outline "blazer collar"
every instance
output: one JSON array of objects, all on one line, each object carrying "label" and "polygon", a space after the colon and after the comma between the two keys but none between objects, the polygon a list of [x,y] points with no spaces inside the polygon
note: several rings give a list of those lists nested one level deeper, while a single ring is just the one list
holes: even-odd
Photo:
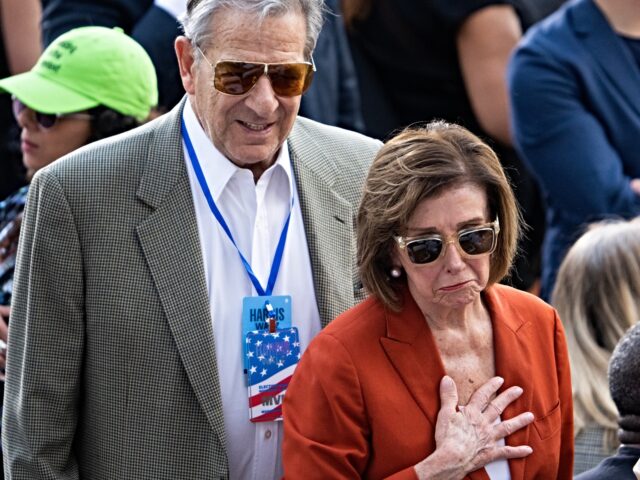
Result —
[{"label": "blazer collar", "polygon": [[[383,348],[418,405],[435,429],[438,411],[440,407],[439,394],[440,380],[446,373],[433,336],[419,308],[406,288],[403,294],[403,308],[400,312],[386,311],[387,336],[380,339]],[[491,317],[493,328],[496,375],[502,376],[505,380],[504,387],[517,385],[523,388],[523,395],[503,411],[502,420],[507,419],[530,410],[532,401],[532,388],[531,377],[528,367],[530,352],[528,345],[529,332],[532,325],[522,314],[511,307],[502,294],[504,287],[496,285],[488,288],[482,295]],[[506,438],[506,444],[513,446],[527,444],[530,428],[524,428]],[[509,460],[512,480],[523,479],[526,459]],[[475,480],[488,480],[485,470],[481,469],[473,473],[468,477]]]},{"label": "blazer collar", "polygon": [[613,85],[619,89],[622,96],[636,111],[640,116],[640,95],[638,95],[638,85],[640,85],[640,67],[620,36],[614,31],[603,13],[593,0],[585,0],[572,3],[568,8],[568,21],[578,36],[584,40],[585,50],[602,69],[603,74],[607,76]]},{"label": "blazer collar", "polygon": [[313,133],[313,122],[297,119],[288,139],[290,157],[296,183],[309,251],[315,288],[315,292],[322,326],[326,326],[332,319],[354,305],[355,301],[354,288],[354,280],[356,276],[354,230],[354,212],[351,203],[342,197],[334,188],[334,184],[340,173],[334,160],[326,154]]}]

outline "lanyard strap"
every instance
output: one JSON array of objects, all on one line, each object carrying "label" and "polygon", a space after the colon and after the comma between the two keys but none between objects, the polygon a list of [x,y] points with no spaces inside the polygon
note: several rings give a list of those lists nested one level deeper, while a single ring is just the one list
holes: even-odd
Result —
[{"label": "lanyard strap", "polygon": [[181,120],[181,132],[190,160],[199,183],[211,211],[218,222],[236,249],[244,267],[256,291],[260,296],[271,295],[276,282],[286,242],[293,204],[293,196],[292,194],[291,205],[277,245],[269,276],[266,291],[262,286],[253,271],[251,266],[238,247],[228,226],[217,206],[212,196],[186,128],[184,117]]}]

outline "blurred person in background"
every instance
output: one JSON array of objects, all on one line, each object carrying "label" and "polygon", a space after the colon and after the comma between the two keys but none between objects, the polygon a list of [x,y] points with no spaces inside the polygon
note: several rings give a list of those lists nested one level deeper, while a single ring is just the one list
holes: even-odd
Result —
[{"label": "blurred person in background", "polygon": [[623,333],[640,319],[640,220],[595,223],[569,250],[560,268],[551,302],[557,309],[565,327],[571,364],[574,408],[575,459],[574,472],[578,474],[593,467],[606,457],[612,454],[617,446],[618,412],[607,387],[607,369],[611,354]]},{"label": "blurred person in background", "polygon": [[623,335],[612,354],[609,364],[608,373],[608,379],[610,395],[619,413],[617,417],[618,435],[621,444],[616,454],[604,460],[592,469],[577,476],[574,480],[636,480],[638,473],[635,467],[640,460],[640,390],[640,351],[640,324],[636,324]]},{"label": "blurred person in background", "polygon": [[542,275],[542,296],[547,299],[552,291],[558,269],[567,250],[580,235],[588,223],[611,217],[631,218],[640,214],[640,72],[640,3],[636,0],[573,0],[553,15],[529,31],[512,58],[508,72],[512,107],[514,140],[519,151],[538,177],[547,203],[547,231],[543,248]]},{"label": "blurred person in background", "polygon": [[568,356],[561,322],[555,310],[535,296],[498,283],[511,268],[521,220],[511,188],[495,153],[474,134],[456,125],[434,122],[421,129],[408,129],[386,143],[373,162],[366,181],[357,224],[359,272],[370,297],[336,319],[318,334],[305,353],[284,398],[283,472],[287,478],[446,479],[477,478],[505,479],[571,479],[573,456],[571,388]]},{"label": "blurred person in background", "polygon": [[[41,52],[41,38],[40,29],[41,7],[39,0],[0,0],[0,26],[1,30],[0,41],[0,78],[25,72],[35,64]],[[19,129],[12,114],[11,101],[10,97],[0,95],[0,173],[0,199],[3,199],[26,183],[25,173],[22,165],[19,144]]]},{"label": "blurred person in background", "polygon": [[[30,178],[39,170],[61,157],[88,143],[128,130],[144,122],[158,98],[153,67],[148,56],[138,44],[119,30],[96,27],[85,27],[68,32],[47,48],[31,71],[0,80],[0,90],[10,94],[1,97],[12,99],[13,113],[21,131],[22,160]],[[6,331],[12,294],[14,269],[24,207],[29,189],[26,185],[0,203],[0,302],[3,319],[0,323],[0,338],[6,342]],[[0,367],[4,368],[4,350],[0,358]]]}]

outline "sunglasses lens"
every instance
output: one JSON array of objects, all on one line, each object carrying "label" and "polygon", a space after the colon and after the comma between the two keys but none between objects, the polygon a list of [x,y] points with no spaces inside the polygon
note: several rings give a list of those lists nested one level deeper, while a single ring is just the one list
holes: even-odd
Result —
[{"label": "sunglasses lens", "polygon": [[489,228],[484,228],[464,233],[459,236],[459,243],[462,250],[469,255],[478,255],[490,252],[494,248],[495,238],[495,233],[493,229]]},{"label": "sunglasses lens", "polygon": [[[264,72],[264,64],[259,64],[231,61],[223,61],[217,63],[215,67],[214,86],[220,92],[231,95],[242,95],[248,92],[257,82]],[[301,95],[309,87],[312,77],[312,67],[304,63],[291,63],[287,64],[268,64],[268,75],[274,92],[278,95],[287,97]]]},{"label": "sunglasses lens", "polygon": [[311,74],[312,70],[310,65],[302,63],[292,63],[290,64],[278,64],[270,65],[269,70],[269,75],[274,92],[278,95],[287,97],[301,95],[309,87],[311,80]]},{"label": "sunglasses lens", "polygon": [[19,99],[15,98],[12,101],[12,108],[14,116],[15,117],[17,118],[20,114],[23,111],[27,108]]},{"label": "sunglasses lens", "polygon": [[40,125],[44,128],[49,128],[53,127],[57,120],[57,116],[54,114],[45,114],[38,112],[36,112],[36,119]]},{"label": "sunglasses lens", "polygon": [[408,256],[411,261],[416,264],[426,264],[435,261],[440,255],[442,248],[442,240],[435,238],[430,239],[421,239],[409,242],[406,246]]},{"label": "sunglasses lens", "polygon": [[228,61],[218,62],[215,67],[214,86],[218,91],[231,95],[242,95],[248,92],[257,82],[264,71],[264,65],[251,63]]}]

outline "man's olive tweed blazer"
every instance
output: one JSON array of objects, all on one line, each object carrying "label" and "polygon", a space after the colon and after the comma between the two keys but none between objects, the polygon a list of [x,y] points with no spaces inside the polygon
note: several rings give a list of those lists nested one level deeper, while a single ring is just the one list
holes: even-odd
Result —
[{"label": "man's olive tweed blazer", "polygon": [[[180,134],[183,101],[173,111],[137,129],[84,147],[38,172],[31,185],[19,247],[10,330],[2,440],[7,478],[17,479],[166,480],[197,480],[229,478],[214,339],[197,227]],[[354,224],[364,178],[380,143],[361,135],[298,118],[288,141],[305,226],[319,310],[323,326],[364,296],[356,274]]]}]

